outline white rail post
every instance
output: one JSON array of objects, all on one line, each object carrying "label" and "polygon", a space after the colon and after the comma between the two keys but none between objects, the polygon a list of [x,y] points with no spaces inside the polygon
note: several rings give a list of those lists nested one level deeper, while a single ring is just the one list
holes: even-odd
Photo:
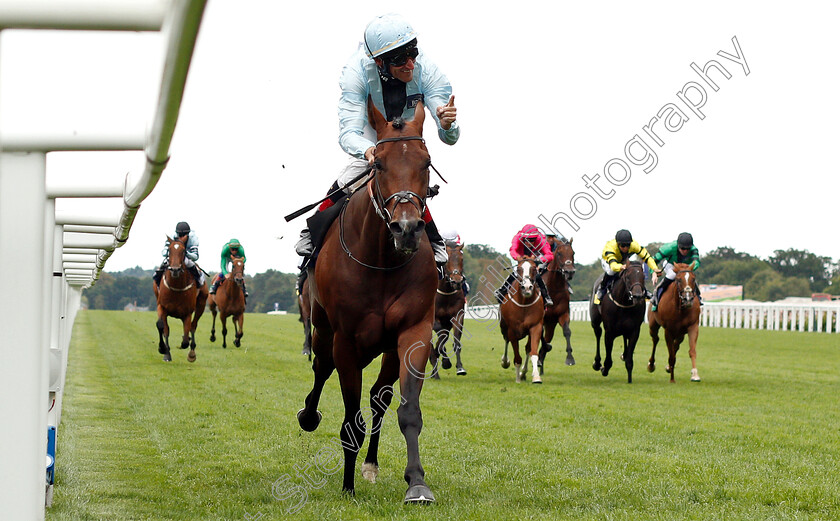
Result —
[{"label": "white rail post", "polygon": [[0,441],[0,457],[4,470],[0,476],[0,499],[4,519],[25,520],[44,519],[47,394],[47,384],[44,380],[44,317],[45,271],[44,202],[46,198],[45,180],[46,164],[44,153],[8,153],[0,151],[0,256],[7,274],[13,270],[6,264],[12,259],[17,260],[13,276],[4,277],[4,297],[0,302],[0,383],[0,417],[5,425],[14,428],[3,428]]}]

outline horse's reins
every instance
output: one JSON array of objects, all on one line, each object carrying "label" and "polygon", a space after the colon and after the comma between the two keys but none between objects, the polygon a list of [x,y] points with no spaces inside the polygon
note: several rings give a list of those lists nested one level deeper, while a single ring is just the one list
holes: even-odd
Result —
[{"label": "horse's reins", "polygon": [[164,285],[169,289],[176,292],[183,292],[188,290],[192,288],[194,284],[194,281],[192,282],[187,286],[183,288],[175,288],[171,287],[168,283],[165,275],[163,278]]},{"label": "horse's reins", "polygon": [[[608,292],[609,299],[614,302],[618,307],[625,308],[631,308],[637,305],[632,303],[632,295],[631,298],[631,304],[627,305],[619,303],[613,296],[612,291]],[[638,286],[643,286],[643,284],[637,282],[628,287],[628,294],[632,294],[633,287]]]}]

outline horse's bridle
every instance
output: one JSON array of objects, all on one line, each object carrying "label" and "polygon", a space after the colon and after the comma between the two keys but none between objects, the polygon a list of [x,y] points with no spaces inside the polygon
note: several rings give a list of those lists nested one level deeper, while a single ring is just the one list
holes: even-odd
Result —
[{"label": "horse's bridle", "polygon": [[[690,294],[690,296],[686,296],[683,291],[678,291],[680,301],[680,305],[681,309],[684,309],[690,307],[694,299],[694,288],[687,285],[684,291]],[[678,276],[683,273],[692,273],[692,270],[681,270],[674,273]],[[679,289],[679,282],[677,282],[677,286]]]},{"label": "horse's bridle", "polygon": [[[370,198],[376,214],[383,220],[390,234],[390,224],[392,217],[387,208],[389,201],[396,200],[395,207],[403,203],[410,203],[417,208],[421,216],[425,213],[426,205],[425,198],[409,190],[398,191],[387,198],[382,197],[378,174],[382,171],[374,166],[370,173],[375,189],[371,186],[370,179],[366,182]],[[344,217],[347,204],[342,207],[339,216],[339,239],[343,250],[352,260],[361,265],[368,268],[381,271],[390,271],[402,268],[412,261],[416,255],[416,251],[412,254],[402,264],[391,267],[384,267],[367,264],[354,256],[347,245],[344,236]],[[376,142],[376,147],[383,143],[412,140],[419,140],[425,144],[425,140],[420,136],[401,136],[390,138],[384,138]],[[416,198],[421,204],[417,205],[412,198]]]},{"label": "horse's bridle", "polygon": [[[629,285],[625,283],[627,291],[627,295],[630,301],[629,305],[620,303],[613,297],[612,292],[609,292],[609,296],[612,301],[618,306],[624,308],[634,307],[632,293],[633,287],[639,286],[642,288],[642,292],[644,292],[644,282],[636,282]],[[626,268],[622,273],[621,277],[625,277],[627,272]]]},{"label": "horse's bridle", "polygon": [[[399,204],[410,203],[417,209],[421,216],[425,213],[426,207],[426,197],[408,190],[404,190],[396,192],[387,198],[382,197],[378,174],[382,171],[374,166],[372,171],[375,190],[369,186],[369,194],[376,213],[385,221],[386,225],[390,224],[393,217],[386,206],[395,199],[394,210]],[[376,142],[377,148],[381,143],[411,140],[418,140],[425,144],[425,140],[420,136],[399,136],[401,137],[384,138]],[[414,203],[414,198],[416,198],[419,204]]]}]

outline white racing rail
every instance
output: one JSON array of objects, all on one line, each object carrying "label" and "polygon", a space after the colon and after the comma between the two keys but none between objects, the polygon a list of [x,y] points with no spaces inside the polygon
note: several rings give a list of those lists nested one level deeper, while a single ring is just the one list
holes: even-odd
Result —
[{"label": "white racing rail", "polygon": [[[44,519],[52,490],[48,473],[45,488],[45,459],[49,466],[48,432],[55,433],[59,424],[69,341],[82,290],[95,284],[110,255],[127,240],[139,206],[153,190],[165,168],[206,0],[0,0],[0,37],[5,29],[48,29],[102,31],[159,31],[166,43],[157,105],[149,126],[123,132],[104,128],[91,133],[67,132],[46,127],[34,133],[5,127],[0,113],[0,258],[2,262],[0,301],[0,507],[2,519],[27,520]],[[69,181],[47,184],[46,155],[58,151],[114,151],[145,151],[146,163],[141,175],[127,175],[123,183],[116,186]],[[122,197],[122,212],[111,216],[82,211],[56,213],[55,199],[66,198]]]}]

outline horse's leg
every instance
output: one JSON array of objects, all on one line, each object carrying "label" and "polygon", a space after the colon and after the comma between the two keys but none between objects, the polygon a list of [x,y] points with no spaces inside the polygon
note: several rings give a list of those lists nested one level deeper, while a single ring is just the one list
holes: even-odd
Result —
[{"label": "horse's leg", "polygon": [[308,317],[303,320],[304,333],[305,337],[303,347],[302,354],[308,356],[311,362],[312,356],[312,330],[311,319]]},{"label": "horse's leg", "polygon": [[158,319],[156,324],[159,334],[159,353],[164,355],[163,360],[166,361],[171,361],[171,356],[168,339],[169,333],[168,323],[166,313],[161,306],[158,306]]},{"label": "horse's leg", "polygon": [[215,303],[210,305],[210,309],[212,317],[211,333],[210,338],[210,342],[215,342],[216,338],[215,331],[217,311],[216,308]]},{"label": "horse's leg", "polygon": [[506,337],[505,340],[504,353],[501,360],[501,364],[502,368],[506,369],[510,367],[510,361],[508,357],[508,351],[509,341]]},{"label": "horse's leg", "polygon": [[551,344],[557,323],[553,318],[549,318],[544,321],[541,336],[541,345],[539,351],[538,361],[541,375],[544,371],[544,363],[547,353],[551,351],[553,347]]},{"label": "horse's leg", "polygon": [[335,368],[334,360],[332,356],[333,334],[331,330],[323,330],[315,329],[313,336],[313,349],[315,356],[312,365],[314,376],[313,388],[305,399],[305,407],[296,413],[298,421],[302,429],[306,431],[314,431],[318,426],[321,420],[321,414],[317,409],[323,387]]},{"label": "horse's leg", "polygon": [[425,375],[425,366],[429,355],[431,336],[431,320],[420,323],[402,332],[398,339],[398,349],[400,361],[400,372],[401,404],[398,410],[398,419],[401,431],[406,441],[407,453],[407,463],[404,476],[408,486],[404,501],[425,503],[435,501],[434,496],[424,480],[424,472],[420,459],[418,438],[422,430],[422,415],[420,407],[420,396]]},{"label": "horse's leg", "polygon": [[441,366],[446,370],[451,369],[452,364],[445,347],[450,335],[450,331],[452,327],[451,322],[444,325],[443,333],[444,331],[443,341],[438,343],[437,347],[439,355],[441,359]]},{"label": "horse's leg", "polygon": [[629,335],[624,335],[624,342],[625,346],[624,353],[624,360],[628,378],[628,383],[632,383],[632,373],[634,365],[634,351],[639,337],[640,327],[635,327]]},{"label": "horse's leg", "polygon": [[699,323],[694,323],[688,328],[689,350],[692,365],[691,376],[691,382],[700,382],[701,380],[696,365],[696,347],[699,334]]},{"label": "horse's leg", "polygon": [[362,465],[361,470],[363,477],[374,484],[378,473],[378,449],[383,417],[387,412],[394,394],[393,385],[399,377],[399,370],[400,364],[398,355],[395,351],[383,352],[379,376],[370,391],[370,406],[372,411],[371,434],[368,452]]},{"label": "horse's leg", "polygon": [[190,348],[187,357],[188,362],[194,362],[196,359],[194,334],[195,330],[195,319],[193,318],[193,314],[189,314],[183,321],[184,325],[184,336],[181,347],[183,349]]},{"label": "horse's leg", "polygon": [[603,367],[601,368],[601,372],[603,376],[607,376],[613,364],[612,360],[612,356],[613,344],[616,337],[612,332],[605,332],[604,340],[605,350],[605,354]]},{"label": "horse's leg", "polygon": [[456,357],[456,375],[463,376],[468,373],[463,366],[461,358],[461,348],[462,350],[461,338],[463,330],[463,310],[460,310],[453,321],[453,347]]},{"label": "horse's leg", "polygon": [[655,353],[657,345],[659,341],[659,333],[660,325],[651,314],[649,317],[649,329],[650,335],[652,339],[652,351],[647,368],[649,372],[655,372]]},{"label": "horse's leg", "polygon": [[190,345],[191,349],[190,357],[192,357],[192,361],[194,361],[195,357],[194,351],[196,347],[195,334],[200,317],[202,316],[205,310],[206,304],[209,294],[206,284],[198,288],[198,293],[196,299],[196,305],[194,313],[192,316],[191,333],[191,341]]},{"label": "horse's leg", "polygon": [[514,365],[516,376],[516,383],[521,383],[521,374],[522,358],[520,354],[519,349],[518,340],[512,332],[508,334],[510,337],[514,355]]},{"label": "horse's leg", "polygon": [[674,335],[667,329],[665,329],[665,339],[669,354],[668,357],[668,365],[665,370],[670,373],[670,382],[675,384],[674,376],[676,357],[676,339]]},{"label": "horse's leg", "polygon": [[234,322],[236,336],[233,344],[237,347],[241,347],[241,339],[244,334],[243,326],[244,320],[244,312],[235,316],[232,320],[233,324]]},{"label": "horse's leg", "polygon": [[224,311],[220,313],[220,318],[222,327],[222,331],[223,341],[222,347],[226,349],[226,342],[227,328],[226,323],[227,319],[227,315]]},{"label": "horse's leg", "polygon": [[438,329],[434,331],[436,334],[436,343],[435,348],[430,350],[429,363],[431,367],[431,378],[436,379],[440,379],[439,372],[439,367],[440,351],[442,346],[446,341],[448,333],[445,329]]},{"label": "horse's leg", "polygon": [[541,323],[537,323],[529,330],[530,358],[532,366],[532,384],[541,384],[542,382],[540,375],[539,358],[539,353],[543,327]]},{"label": "horse's leg", "polygon": [[600,348],[600,343],[602,332],[602,328],[600,322],[593,320],[592,325],[594,333],[596,340],[596,352],[594,361],[593,366],[593,370],[599,371],[602,367],[601,363]]},{"label": "horse's leg", "polygon": [[362,378],[362,370],[359,365],[355,348],[350,340],[340,333],[333,335],[335,364],[339,377],[345,413],[340,434],[344,455],[344,469],[342,490],[352,495],[355,491],[355,476],[354,471],[357,458],[365,437],[366,425],[362,415],[360,405]]}]

